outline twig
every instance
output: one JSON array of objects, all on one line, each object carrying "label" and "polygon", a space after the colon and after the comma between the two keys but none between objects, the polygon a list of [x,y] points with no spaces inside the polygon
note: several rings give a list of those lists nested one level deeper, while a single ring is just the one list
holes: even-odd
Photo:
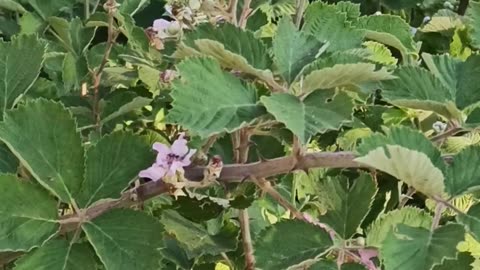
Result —
[{"label": "twig", "polygon": [[251,0],[244,0],[242,12],[238,24],[241,29],[245,29],[247,21],[248,18],[252,10],[250,9]]},{"label": "twig", "polygon": [[[239,210],[239,220],[242,239],[242,243],[244,252],[245,262],[245,270],[255,270],[255,258],[253,252],[253,246],[251,238],[249,217],[248,208]],[[239,163],[246,163],[248,159],[249,145],[250,134],[248,129],[245,128],[238,131],[233,134],[234,142],[233,146],[235,151],[235,161]]]},{"label": "twig", "polygon": [[462,128],[456,127],[454,127],[442,133],[432,137],[429,139],[433,142],[439,142],[443,141],[443,139],[447,138],[456,134],[461,131],[462,131]]},{"label": "twig", "polygon": [[283,207],[288,210],[289,210],[292,215],[297,219],[305,221],[307,221],[302,213],[298,210],[289,202],[276,190],[271,186],[270,182],[266,180],[263,178],[258,179],[252,175],[251,179],[255,184],[261,188],[264,192],[268,194]]},{"label": "twig", "polygon": [[444,210],[445,206],[443,203],[437,203],[436,208],[435,206],[435,211],[433,220],[431,228],[432,233],[439,225],[439,224],[443,210]]},{"label": "twig", "polygon": [[434,196],[433,198],[436,202],[444,205],[449,208],[455,212],[460,215],[464,215],[465,213],[450,203],[448,201],[438,197]]},{"label": "twig", "polygon": [[296,7],[295,20],[295,24],[297,28],[299,28],[301,23],[302,18],[305,6],[305,1],[307,0],[296,0]]},{"label": "twig", "polygon": [[93,79],[93,111],[93,116],[95,120],[95,126],[98,131],[100,127],[100,120],[99,93],[99,89],[103,72],[106,65],[112,49],[115,43],[115,41],[118,35],[114,28],[114,17],[116,10],[116,6],[117,4],[115,0],[107,0],[105,7],[108,12],[108,33],[106,49],[101,62],[100,66],[92,73]]},{"label": "twig", "polygon": [[411,197],[416,191],[413,187],[409,187],[405,195],[403,195],[403,197],[399,204],[398,205],[398,209],[399,209],[403,208]]},{"label": "twig", "polygon": [[238,26],[237,16],[237,12],[238,0],[230,0],[229,9],[230,7],[230,21],[233,25]]}]

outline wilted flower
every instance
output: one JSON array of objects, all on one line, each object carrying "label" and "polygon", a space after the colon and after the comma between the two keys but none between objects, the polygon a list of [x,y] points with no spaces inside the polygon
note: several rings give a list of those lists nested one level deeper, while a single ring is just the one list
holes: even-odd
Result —
[{"label": "wilted flower", "polygon": [[153,22],[153,29],[156,33],[158,38],[163,39],[176,36],[180,30],[180,26],[179,22],[175,21],[170,21],[163,19],[158,19]]},{"label": "wilted flower", "polygon": [[143,178],[148,178],[154,181],[158,181],[166,176],[171,177],[175,175],[177,171],[179,172],[183,172],[183,168],[191,164],[190,158],[195,154],[196,150],[187,148],[187,142],[184,138],[184,133],[181,133],[177,140],[175,140],[171,147],[161,143],[153,143],[153,149],[158,152],[155,163],[151,167],[141,171],[138,175]]},{"label": "wilted flower", "polygon": [[368,267],[369,270],[375,270],[377,269],[375,265],[371,260],[373,258],[378,256],[378,251],[374,249],[359,249],[358,252],[360,256],[361,261],[364,265]]}]

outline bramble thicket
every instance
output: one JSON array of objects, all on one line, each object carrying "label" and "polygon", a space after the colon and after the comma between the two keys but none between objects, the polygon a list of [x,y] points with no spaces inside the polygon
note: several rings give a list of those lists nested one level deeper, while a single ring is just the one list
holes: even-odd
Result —
[{"label": "bramble thicket", "polygon": [[358,0],[347,1],[253,0],[0,0],[0,264],[3,269],[28,270],[113,270],[202,269],[421,270],[480,269],[480,53],[480,2],[464,0]]}]

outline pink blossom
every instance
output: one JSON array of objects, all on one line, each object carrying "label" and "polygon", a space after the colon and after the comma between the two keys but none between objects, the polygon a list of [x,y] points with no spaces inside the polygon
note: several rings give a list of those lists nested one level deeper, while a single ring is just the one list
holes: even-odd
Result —
[{"label": "pink blossom", "polygon": [[185,134],[181,133],[179,137],[174,142],[171,147],[161,143],[153,143],[153,149],[158,152],[155,163],[150,167],[140,172],[139,176],[143,178],[148,178],[157,181],[166,176],[170,177],[175,175],[177,171],[183,172],[183,168],[191,164],[191,157],[195,154],[196,150],[188,148],[187,144],[187,140],[184,139]]}]

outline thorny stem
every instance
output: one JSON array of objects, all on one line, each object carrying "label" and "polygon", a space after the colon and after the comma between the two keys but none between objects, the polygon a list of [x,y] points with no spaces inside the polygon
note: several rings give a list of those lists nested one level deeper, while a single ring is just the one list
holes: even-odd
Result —
[{"label": "thorny stem", "polygon": [[103,72],[106,65],[112,49],[115,43],[118,34],[114,28],[114,17],[116,10],[116,6],[117,4],[115,0],[107,0],[105,6],[108,12],[108,29],[107,46],[100,65],[92,74],[93,78],[93,85],[92,87],[94,92],[93,95],[93,118],[94,116],[96,130],[100,130],[100,124],[101,118],[100,118],[99,95],[99,89]]},{"label": "thorny stem", "polygon": [[[241,232],[242,242],[244,252],[245,260],[245,269],[250,270],[255,270],[255,259],[253,253],[253,246],[251,238],[249,216],[248,209],[240,209],[239,212],[239,220]],[[248,128],[243,128],[233,134],[234,138],[235,156],[235,161],[239,163],[246,163],[248,159],[249,145],[250,134]]]},{"label": "thorny stem", "polygon": [[233,25],[238,26],[237,16],[237,12],[238,0],[230,0],[229,9],[230,7],[230,21]]}]

